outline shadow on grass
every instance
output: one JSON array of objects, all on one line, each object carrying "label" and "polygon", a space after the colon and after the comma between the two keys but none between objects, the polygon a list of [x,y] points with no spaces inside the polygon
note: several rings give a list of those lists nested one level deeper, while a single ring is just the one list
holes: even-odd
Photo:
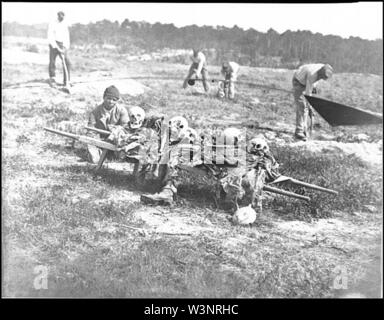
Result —
[{"label": "shadow on grass", "polygon": [[199,92],[195,91],[196,92],[191,92],[191,95],[194,96],[208,96],[208,93],[203,92]]},{"label": "shadow on grass", "polygon": [[[99,180],[115,188],[140,193],[155,193],[161,191],[162,183],[158,180],[146,180],[142,182],[136,183],[134,175],[129,171],[110,169],[105,166],[97,171],[95,170],[96,164],[90,164],[86,166],[80,164],[78,165],[71,165],[64,167],[52,167],[52,169],[63,173],[76,175],[81,174],[86,174],[90,176],[95,180]],[[203,187],[184,183],[178,189],[178,195],[176,203],[179,205],[187,205],[192,207],[205,208],[209,207],[215,209],[214,193],[212,193],[208,187]],[[86,155],[86,151],[83,149],[73,149],[69,146],[65,147],[53,144],[48,144],[51,150],[67,154],[72,156],[77,155],[83,162],[87,162]]]},{"label": "shadow on grass", "polygon": [[[196,186],[186,184],[182,184],[178,189],[178,193],[179,197],[177,202],[181,204],[188,204],[188,206],[204,209],[208,208],[215,209],[219,209],[215,202],[215,195],[208,187],[204,188],[196,188]],[[220,209],[224,208],[219,206]]]},{"label": "shadow on grass", "polygon": [[114,170],[103,168],[97,171],[95,169],[95,165],[90,164],[86,166],[82,165],[70,165],[66,167],[52,167],[53,170],[64,173],[69,174],[77,175],[81,174],[85,174],[91,176],[94,180],[98,180],[108,184],[118,189],[122,189],[130,191],[134,191],[138,190],[134,182],[133,175],[127,172]]},{"label": "shadow on grass", "polygon": [[77,148],[75,147],[76,143],[77,142],[73,140],[68,138],[68,141],[64,144],[55,144],[50,142],[46,143],[43,147],[44,149],[48,149],[51,151],[56,152],[62,154],[73,156],[77,156],[79,159],[79,161],[83,162],[88,161],[87,153],[86,149],[82,148]]},{"label": "shadow on grass", "polygon": [[270,131],[278,133],[293,135],[294,131],[283,130],[275,127],[264,126],[259,124],[259,122],[255,121],[256,122],[250,121],[245,121],[247,122],[243,122],[241,125],[250,129],[256,129]]}]

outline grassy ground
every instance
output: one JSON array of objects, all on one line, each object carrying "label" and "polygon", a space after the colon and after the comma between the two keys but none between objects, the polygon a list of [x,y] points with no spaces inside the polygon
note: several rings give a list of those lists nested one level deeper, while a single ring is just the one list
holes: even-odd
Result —
[{"label": "grassy ground", "polygon": [[[233,102],[218,100],[213,94],[203,95],[200,85],[183,91],[181,87],[182,80],[157,81],[148,79],[139,81],[152,89],[138,96],[124,95],[123,102],[142,106],[149,114],[184,115],[194,128],[235,126],[244,127],[251,133],[263,133],[270,142],[272,151],[280,164],[282,173],[310,183],[338,190],[340,195],[334,196],[287,186],[283,188],[312,196],[309,204],[282,196],[266,194],[264,213],[253,227],[235,227],[228,220],[229,214],[215,207],[210,188],[193,184],[194,179],[187,177],[175,207],[146,207],[139,202],[141,191],[132,182],[129,165],[124,169],[110,162],[97,175],[85,160],[85,147],[77,143],[74,148],[65,139],[45,133],[42,128],[67,122],[80,128],[86,121],[86,113],[101,101],[102,92],[88,91],[77,92],[69,96],[45,84],[47,65],[23,62],[10,64],[5,61],[3,68],[3,87],[17,83],[23,84],[3,91],[2,106],[3,258],[3,290],[5,296],[54,297],[337,297],[350,292],[359,292],[368,297],[379,297],[382,225],[382,127],[331,129],[321,118],[313,140],[305,144],[292,141],[294,112],[291,95],[282,92],[238,86],[238,97]],[[72,54],[74,82],[83,81],[92,76],[113,77],[136,75],[183,77],[189,66],[152,62],[127,62],[124,56],[108,56],[100,52],[90,55],[74,50]],[[382,112],[382,77],[357,74],[336,74],[333,81],[320,86],[325,97],[353,106]],[[243,68],[240,79],[289,89],[292,71],[249,68]],[[34,286],[36,266],[48,266],[48,288],[37,290]],[[347,289],[334,289],[334,282],[338,274],[338,267],[347,272]],[[358,132],[368,134],[368,141],[359,143],[353,139]],[[44,61],[44,48],[37,46],[39,53],[32,52]],[[220,70],[212,65],[209,70],[212,76]],[[275,131],[259,130],[258,126],[270,127]],[[27,48],[20,42],[17,48]],[[8,49],[16,44],[7,44]]]}]

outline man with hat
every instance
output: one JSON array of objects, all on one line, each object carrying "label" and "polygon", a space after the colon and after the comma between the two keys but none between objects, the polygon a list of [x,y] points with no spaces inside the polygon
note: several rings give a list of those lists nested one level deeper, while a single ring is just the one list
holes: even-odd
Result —
[{"label": "man with hat", "polygon": [[304,95],[312,95],[315,88],[316,90],[316,85],[319,80],[326,80],[332,77],[333,72],[333,68],[328,64],[307,64],[302,66],[294,72],[292,83],[293,85],[294,102],[296,107],[296,123],[295,138],[303,141],[307,141],[307,125],[308,113],[313,111],[308,109],[310,108],[307,103],[308,103],[305,99]]},{"label": "man with hat", "polygon": [[222,65],[221,74],[225,77],[224,84],[224,93],[226,98],[233,99],[235,94],[235,87],[234,82],[236,81],[238,72],[239,70],[239,66],[236,62],[225,60]]},{"label": "man with hat", "polygon": [[188,81],[190,81],[194,78],[198,78],[200,74],[202,79],[204,89],[207,93],[209,91],[209,87],[207,79],[208,75],[206,58],[204,54],[198,49],[194,48],[193,53],[191,57],[192,63],[189,70],[188,74],[184,81],[183,86],[184,90],[187,87],[188,83]]},{"label": "man with hat", "polygon": [[57,56],[59,55],[62,61],[63,65],[63,75],[64,79],[63,83],[65,89],[69,90],[70,72],[70,62],[68,58],[67,50],[69,49],[70,44],[70,40],[68,26],[64,20],[65,14],[60,10],[57,14],[57,19],[53,21],[49,24],[48,31],[49,53],[49,70],[50,84],[55,86],[56,82],[55,76],[56,66],[55,64]]},{"label": "man with hat", "polygon": [[[126,126],[129,121],[129,117],[127,109],[124,106],[117,104],[120,99],[120,95],[119,91],[116,87],[112,85],[105,89],[103,97],[103,103],[98,106],[90,113],[88,121],[88,126],[97,128],[102,130],[111,131],[114,126]],[[91,145],[88,145],[89,158],[92,163],[96,163],[99,161],[102,150],[101,149]],[[104,134],[100,138],[107,138]]]}]

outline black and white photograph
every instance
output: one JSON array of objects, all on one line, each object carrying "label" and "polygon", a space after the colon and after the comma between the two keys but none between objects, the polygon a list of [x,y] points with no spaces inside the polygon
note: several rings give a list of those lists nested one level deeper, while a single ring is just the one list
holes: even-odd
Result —
[{"label": "black and white photograph", "polygon": [[[144,316],[164,315],[168,316],[238,314],[236,302],[246,299],[359,299],[382,298],[383,169],[383,2],[317,3],[268,3],[2,2],[2,298],[69,298],[150,299],[155,302],[140,310]],[[231,299],[230,305],[190,304],[184,308],[161,308],[156,300],[175,299]]]}]

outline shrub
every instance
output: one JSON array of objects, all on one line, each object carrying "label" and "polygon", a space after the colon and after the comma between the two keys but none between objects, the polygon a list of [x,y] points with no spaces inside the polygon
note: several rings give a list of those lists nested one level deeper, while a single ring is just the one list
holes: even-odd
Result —
[{"label": "shrub", "polygon": [[39,51],[38,47],[34,44],[28,44],[26,47],[26,51],[28,52],[39,53]]}]

